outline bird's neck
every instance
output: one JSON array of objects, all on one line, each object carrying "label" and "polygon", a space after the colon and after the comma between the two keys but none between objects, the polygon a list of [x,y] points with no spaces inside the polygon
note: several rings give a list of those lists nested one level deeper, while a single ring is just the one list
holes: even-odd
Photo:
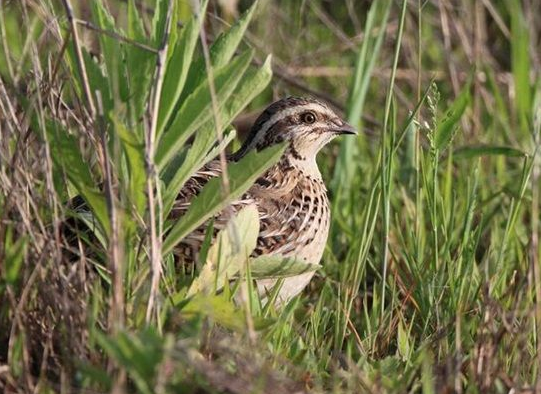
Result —
[{"label": "bird's neck", "polygon": [[315,179],[321,179],[322,177],[319,169],[316,162],[315,156],[300,159],[296,158],[289,158],[290,165],[294,167],[299,173],[300,177],[309,177]]},{"label": "bird's neck", "polygon": [[288,155],[282,157],[280,161],[269,169],[269,175],[272,177],[276,177],[282,179],[284,184],[288,185],[291,187],[311,180],[318,181],[322,180],[322,177],[316,162],[315,158],[296,158]]},{"label": "bird's neck", "polygon": [[271,199],[273,198],[280,199],[292,192],[299,187],[303,188],[315,182],[325,191],[324,184],[314,159],[311,163],[298,159],[294,159],[289,156],[284,156],[278,163],[272,166],[260,177],[256,181],[254,186],[251,190],[252,194]]}]

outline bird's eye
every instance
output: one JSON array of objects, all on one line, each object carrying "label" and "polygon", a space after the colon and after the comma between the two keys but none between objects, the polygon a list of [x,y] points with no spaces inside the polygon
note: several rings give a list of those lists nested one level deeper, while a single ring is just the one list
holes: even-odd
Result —
[{"label": "bird's eye", "polygon": [[311,124],[315,122],[316,118],[313,112],[306,112],[302,114],[301,118],[304,123]]}]

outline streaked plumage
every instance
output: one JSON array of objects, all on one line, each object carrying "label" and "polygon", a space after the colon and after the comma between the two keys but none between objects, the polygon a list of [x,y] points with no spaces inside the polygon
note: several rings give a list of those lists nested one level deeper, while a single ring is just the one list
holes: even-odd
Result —
[{"label": "streaked plumage", "polygon": [[[252,187],[238,200],[232,203],[231,207],[234,212],[249,204],[254,204],[258,209],[260,221],[260,230],[253,256],[269,254],[280,254],[287,257],[297,257],[315,265],[320,262],[327,238],[330,221],[330,209],[325,186],[315,160],[317,152],[338,134],[351,134],[355,132],[353,128],[338,117],[328,106],[314,99],[290,97],[272,104],[261,114],[254,124],[248,137],[239,151],[229,157],[230,161],[237,161],[253,149],[259,150],[284,141],[290,142],[279,162],[258,178]],[[188,180],[179,195],[171,214],[173,219],[182,216],[189,206],[191,200],[201,189],[210,178],[221,175],[220,161],[216,160],[209,163]],[[175,252],[186,260],[194,260],[202,244],[207,225],[204,224],[185,238]],[[279,294],[280,301],[284,302],[300,292],[308,283],[314,273],[307,273],[286,279]],[[218,230],[224,227],[229,216],[222,212],[215,217],[214,228]],[[275,280],[260,280],[257,285],[263,290],[272,288]]]}]

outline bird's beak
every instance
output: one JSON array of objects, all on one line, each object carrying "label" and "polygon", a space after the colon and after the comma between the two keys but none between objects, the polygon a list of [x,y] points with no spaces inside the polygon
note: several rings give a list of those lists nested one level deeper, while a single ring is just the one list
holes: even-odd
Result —
[{"label": "bird's beak", "polygon": [[343,122],[342,125],[339,126],[333,130],[336,133],[341,135],[346,134],[352,135],[356,135],[359,133],[358,132],[354,127],[349,124],[345,122]]}]

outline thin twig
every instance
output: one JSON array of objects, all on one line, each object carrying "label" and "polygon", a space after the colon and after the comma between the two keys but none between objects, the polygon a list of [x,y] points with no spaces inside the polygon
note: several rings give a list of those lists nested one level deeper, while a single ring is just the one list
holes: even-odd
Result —
[{"label": "thin twig", "polygon": [[348,47],[352,47],[355,45],[352,41],[344,32],[336,22],[332,19],[330,15],[325,12],[318,6],[316,2],[308,2],[311,8],[314,13],[320,20],[344,45]]},{"label": "thin twig", "polygon": [[[163,211],[157,172],[154,163],[156,133],[161,93],[165,74],[165,64],[169,46],[169,38],[171,30],[171,23],[173,11],[173,0],[169,0],[164,36],[158,53],[155,74],[155,78],[152,99],[149,103],[150,121],[151,123],[146,136],[145,153],[147,172],[147,189],[149,213],[150,225],[151,261],[152,271],[151,288],[146,313],[146,323],[150,321],[151,316],[157,296],[161,274],[161,254],[162,220],[161,216]],[[158,215],[156,212],[156,205],[158,205]]]},{"label": "thin twig", "polygon": [[90,22],[82,19],[75,18],[74,22],[88,29],[95,31],[113,38],[126,43],[155,54],[157,54],[160,52],[158,50],[145,44],[136,41],[117,33],[113,31],[102,29]]},{"label": "thin twig", "polygon": [[[49,206],[52,207],[53,215],[53,226],[55,241],[52,245],[54,249],[56,261],[60,261],[61,257],[60,242],[60,219],[59,212],[61,205],[58,200],[54,185],[53,176],[53,166],[49,140],[46,132],[45,109],[45,104],[40,86],[40,79],[42,79],[43,73],[40,62],[38,52],[38,48],[32,39],[29,44],[29,49],[34,70],[34,76],[36,88],[36,100],[35,100],[37,119],[44,143],[44,163],[47,197],[49,200]],[[30,23],[26,9],[26,2],[25,4],[25,11],[23,14],[26,23]],[[45,90],[45,94],[49,95],[49,90]]]},{"label": "thin twig", "polygon": [[11,120],[6,123],[12,132],[13,134],[13,127],[17,128],[19,135],[22,134],[18,120],[16,115],[14,106],[9,99],[9,96],[3,82],[3,80],[0,76],[0,96],[4,98],[6,106],[6,108],[2,107],[3,119],[11,118]]},{"label": "thin twig", "polygon": [[483,4],[486,8],[492,17],[498,27],[507,39],[511,39],[511,34],[508,28],[500,15],[489,0],[481,0]]},{"label": "thin twig", "polygon": [[83,88],[84,92],[89,108],[90,113],[93,120],[96,114],[96,109],[90,88],[90,87],[81,48],[72,7],[70,0],[62,0],[69,22],[74,44],[77,62],[83,84]]}]

